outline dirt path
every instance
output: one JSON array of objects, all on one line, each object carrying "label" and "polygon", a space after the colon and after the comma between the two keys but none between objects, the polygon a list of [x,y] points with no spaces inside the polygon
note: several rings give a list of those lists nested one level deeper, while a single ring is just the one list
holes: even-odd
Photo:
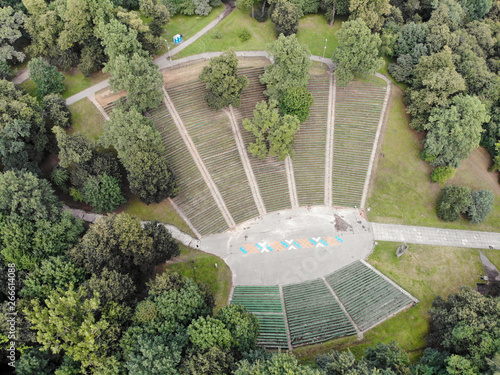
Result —
[{"label": "dirt path", "polygon": [[217,187],[203,161],[185,126],[167,92],[163,86],[163,89],[165,98],[164,101],[166,106],[171,115],[174,122],[184,142],[200,172],[211,193],[229,228],[233,228],[236,225]]},{"label": "dirt path", "polygon": [[224,111],[228,117],[230,121],[233,133],[240,157],[243,166],[245,171],[254,200],[260,216],[264,216],[267,212],[254,174],[248,156],[241,133],[238,126],[237,121],[234,115],[233,107],[230,105],[228,110],[224,109]]}]

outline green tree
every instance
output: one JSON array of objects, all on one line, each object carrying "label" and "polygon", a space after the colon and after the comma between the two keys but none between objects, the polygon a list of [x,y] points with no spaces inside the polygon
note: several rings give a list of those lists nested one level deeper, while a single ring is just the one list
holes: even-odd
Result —
[{"label": "green tree", "polygon": [[125,198],[121,189],[120,182],[119,180],[106,174],[96,176],[92,176],[87,179],[83,186],[83,198],[86,203],[91,205],[96,213],[104,212],[111,212],[121,205],[126,202]]},{"label": "green tree", "polygon": [[334,24],[336,14],[337,15],[345,15],[349,14],[349,6],[350,0],[321,0],[321,9],[325,11],[325,15],[326,19],[330,22],[330,26]]},{"label": "green tree", "polygon": [[108,22],[101,21],[96,27],[95,32],[99,39],[101,39],[104,46],[106,55],[112,60],[122,55],[130,58],[135,53],[145,55],[138,40],[138,34],[136,30],[127,27],[126,25],[115,18],[113,18]]},{"label": "green tree", "polygon": [[[22,147],[27,152],[26,163],[38,164],[41,160],[48,142],[45,124],[43,118],[42,110],[39,106],[37,100],[33,97],[27,94],[22,90],[17,88],[13,83],[4,80],[0,80],[0,102],[3,103],[0,107],[0,133],[4,133],[6,127],[10,127],[7,133],[11,131],[17,135],[6,134],[7,138],[14,138],[16,142],[22,140],[26,145]],[[26,124],[29,124],[29,136],[23,129]],[[15,120],[22,121],[25,123],[19,122],[14,125]],[[19,163],[13,162],[13,165],[19,165]],[[7,150],[6,154],[12,153]]]},{"label": "green tree", "polygon": [[187,332],[191,343],[197,350],[206,351],[213,347],[218,347],[222,349],[226,349],[230,348],[232,339],[230,331],[225,327],[224,323],[219,320],[214,318],[201,316],[197,319],[193,320],[188,327]]},{"label": "green tree", "polygon": [[230,105],[235,107],[239,107],[241,99],[241,92],[248,87],[248,80],[246,76],[238,76],[238,60],[233,50],[228,50],[217,57],[211,58],[208,66],[204,67],[199,79],[206,83],[206,88],[209,90],[205,97],[208,105],[216,110],[219,110]]},{"label": "green tree", "polygon": [[68,128],[71,124],[71,114],[65,101],[60,94],[49,94],[43,98],[42,106],[43,108],[43,113],[45,121],[48,127],[51,128],[54,126],[58,126],[62,128]]},{"label": "green tree", "polygon": [[469,156],[473,149],[478,148],[483,130],[482,125],[490,120],[485,107],[477,97],[459,95],[452,98],[450,107],[444,108],[436,108],[432,109],[426,127],[429,131],[425,140],[424,152],[433,157],[432,165],[439,166],[450,166],[456,169],[461,161]]},{"label": "green tree", "polygon": [[366,350],[364,359],[370,368],[376,368],[384,370],[392,370],[395,374],[400,375],[410,374],[409,361],[408,355],[400,348],[396,342],[393,341],[387,344],[380,342],[374,347],[370,347]]},{"label": "green tree", "polygon": [[[498,329],[498,322],[500,318],[500,310],[498,309],[499,297],[494,298],[481,295],[477,291],[464,288],[457,293],[452,294],[445,300],[439,296],[435,298],[429,311],[430,321],[430,331],[428,337],[429,346],[451,354],[460,356],[469,361],[474,373],[478,373],[486,371],[488,364],[487,360],[493,357],[500,348],[500,333]],[[463,368],[469,371],[466,363],[458,358],[448,360],[448,368]]]},{"label": "green tree", "polygon": [[129,275],[120,273],[114,270],[109,270],[105,268],[98,274],[93,274],[86,284],[92,295],[98,296],[103,306],[111,302],[122,303],[129,302],[136,290],[134,282]]},{"label": "green tree", "polygon": [[49,65],[41,58],[34,58],[27,64],[30,72],[30,77],[36,86],[37,93],[40,98],[50,94],[61,93],[64,89],[64,76],[53,67]]},{"label": "green tree", "polygon": [[299,24],[300,12],[294,4],[288,0],[277,0],[275,6],[273,13],[272,11],[271,19],[275,25],[275,30],[278,35],[282,35],[289,36],[297,33]]},{"label": "green tree", "polygon": [[351,15],[350,16],[350,20],[355,20],[362,19],[365,23],[371,30],[378,31],[382,28],[385,20],[386,15],[390,14],[390,7],[389,0],[350,0],[349,10]]},{"label": "green tree", "polygon": [[455,185],[451,185],[442,189],[438,198],[437,205],[437,216],[446,221],[456,221],[460,216],[460,214],[466,213],[470,206],[471,202],[471,192],[469,188]]},{"label": "green tree", "polygon": [[30,158],[33,148],[28,141],[31,134],[31,124],[22,120],[16,119],[10,123],[7,123],[0,134],[0,154],[4,171],[11,170],[24,170],[36,174],[40,173],[37,161]]},{"label": "green tree", "polygon": [[104,123],[105,134],[101,141],[106,145],[112,145],[117,150],[119,159],[127,170],[130,189],[134,194],[138,195],[141,200],[148,204],[153,202],[158,203],[164,199],[177,193],[174,177],[163,155],[164,149],[159,133],[154,129],[151,121],[140,114],[137,110],[132,108],[129,112],[117,109],[112,112],[110,121]]},{"label": "green tree", "polygon": [[251,10],[251,14],[252,18],[255,18],[255,12],[254,7],[256,0],[236,0],[235,2],[235,6],[239,9],[243,10],[244,11],[248,11],[250,8]]},{"label": "green tree", "polygon": [[462,76],[457,72],[453,60],[451,48],[445,47],[443,51],[429,56],[422,56],[415,68],[413,84],[412,87],[405,91],[405,95],[404,99],[407,106],[406,111],[413,116],[410,123],[412,128],[420,131],[429,130],[427,119],[431,111],[434,107],[446,107],[450,96],[461,91],[465,91],[465,82]]},{"label": "green tree", "polygon": [[446,167],[438,167],[433,170],[431,174],[431,180],[436,183],[443,184],[454,176],[456,172],[455,168],[448,166],[444,166]]},{"label": "green tree", "polygon": [[[341,375],[345,374],[354,375],[371,375],[380,374],[379,369],[369,369],[367,363],[363,360],[357,361],[353,353],[349,350],[341,352],[340,351],[332,350],[326,354],[321,354],[316,356],[315,361],[316,365],[328,375]],[[390,375],[395,374],[391,371],[386,370],[383,375]]]},{"label": "green tree", "polygon": [[99,274],[105,268],[135,277],[149,273],[155,264],[151,261],[155,259],[153,245],[153,239],[144,232],[139,221],[126,214],[103,216],[92,224],[90,228],[80,241],[69,253],[77,265],[81,266],[89,273]]},{"label": "green tree", "polygon": [[4,7],[0,7],[0,62],[6,62],[13,59],[22,62],[25,56],[23,52],[16,51],[13,45],[15,41],[19,39],[22,35],[21,29],[26,21],[26,17],[24,13],[19,11],[15,11],[11,6]]},{"label": "green tree", "polygon": [[63,168],[67,168],[75,164],[82,164],[90,161],[93,155],[93,150],[96,146],[94,141],[80,133],[70,136],[60,127],[57,126],[52,129],[57,139],[59,151],[59,163]]},{"label": "green tree", "polygon": [[332,58],[337,64],[335,75],[338,80],[339,85],[345,85],[357,76],[363,77],[370,74],[374,74],[379,68],[383,61],[379,56],[378,49],[382,42],[377,34],[372,34],[362,19],[356,19],[343,23],[342,27],[337,34],[339,45],[335,51]]},{"label": "green tree", "polygon": [[180,248],[178,244],[172,237],[170,233],[165,226],[157,221],[152,221],[154,222],[149,222],[144,225],[144,230],[148,236],[153,237],[153,246],[156,257],[154,262],[158,264],[170,259],[180,254]]},{"label": "green tree", "polygon": [[289,374],[300,375],[321,375],[320,371],[304,365],[300,365],[297,360],[292,354],[279,353],[273,355],[271,358],[265,361],[258,361],[251,365],[248,361],[243,361],[239,363],[238,368],[234,373],[234,375],[245,375],[266,374],[285,375]]},{"label": "green tree", "polygon": [[257,318],[252,314],[248,312],[244,306],[240,305],[228,305],[219,310],[216,316],[216,319],[220,320],[230,332],[232,339],[231,345],[237,352],[239,354],[255,349],[258,335],[259,335],[259,323]]},{"label": "green tree", "polygon": [[28,46],[27,51],[30,55],[35,57],[56,55],[58,50],[57,45],[57,39],[60,31],[64,27],[62,19],[58,15],[57,9],[52,8],[43,0],[24,0],[23,2],[29,14],[29,18],[26,20],[25,25],[27,31],[32,39],[30,46]]},{"label": "green tree", "polygon": [[87,291],[83,288],[75,290],[71,287],[66,291],[57,290],[52,291],[44,303],[40,304],[38,300],[33,300],[30,308],[24,311],[32,325],[32,329],[37,330],[37,340],[45,350],[50,350],[54,353],[64,352],[75,360],[81,362],[82,370],[89,368],[102,369],[116,365],[116,359],[108,355],[116,345],[116,341],[119,336],[121,321],[127,314],[127,309],[115,304],[110,305],[106,310],[99,314],[102,307],[97,296],[90,299],[85,298]]},{"label": "green tree", "polygon": [[288,88],[295,87],[306,87],[309,79],[309,70],[311,63],[309,58],[310,54],[307,46],[300,44],[295,35],[286,36],[280,35],[277,41],[272,43],[267,46],[267,52],[273,59],[274,63],[265,67],[265,71],[260,79],[261,83],[266,84],[265,95],[272,99],[279,101],[282,95]]},{"label": "green tree", "polygon": [[149,108],[157,108],[164,100],[162,75],[150,57],[145,57],[137,53],[135,53],[129,58],[123,54],[111,59],[103,70],[105,72],[109,72],[112,76],[109,81],[112,91],[119,91],[123,90],[127,91],[127,105],[137,108],[138,111],[143,111]]},{"label": "green tree", "polygon": [[209,375],[232,374],[235,366],[234,363],[234,358],[229,350],[220,349],[219,347],[215,346],[204,352],[197,351],[197,352],[190,353],[184,361],[182,368],[185,374],[194,375]]},{"label": "green tree", "polygon": [[482,223],[486,218],[493,210],[494,206],[495,198],[494,194],[488,190],[482,190],[478,191],[473,191],[471,195],[471,204],[469,208],[467,213],[472,223]]},{"label": "green tree", "polygon": [[252,120],[244,119],[243,124],[246,130],[252,132],[256,138],[255,142],[250,143],[249,148],[249,152],[253,155],[261,159],[267,156],[277,156],[279,160],[285,160],[288,155],[293,156],[293,146],[295,133],[299,130],[300,124],[299,119],[295,116],[288,115],[280,116],[277,106],[277,102],[270,99],[269,104],[264,101],[257,103]]},{"label": "green tree", "polygon": [[458,0],[458,1],[464,9],[471,20],[479,20],[485,17],[485,16],[490,10],[492,6],[493,2],[492,0]]},{"label": "green tree", "polygon": [[302,124],[309,116],[309,110],[313,103],[313,97],[307,88],[303,87],[291,87],[285,91],[281,99],[279,106],[282,114],[296,116]]},{"label": "green tree", "polygon": [[149,26],[150,29],[154,36],[160,37],[163,32],[165,27],[170,19],[170,13],[165,5],[153,0],[140,0],[140,8],[146,16],[154,18],[153,19]]},{"label": "green tree", "polygon": [[26,350],[20,357],[16,363],[16,374],[28,375],[49,374],[53,374],[57,367],[57,356],[47,351],[42,350],[38,347],[33,347]]},{"label": "green tree", "polygon": [[36,298],[41,301],[49,297],[50,293],[55,290],[67,290],[72,285],[77,287],[85,280],[84,270],[78,267],[65,256],[53,256],[43,260],[40,265],[35,271],[29,274],[24,281],[24,286],[19,295],[25,298]]}]

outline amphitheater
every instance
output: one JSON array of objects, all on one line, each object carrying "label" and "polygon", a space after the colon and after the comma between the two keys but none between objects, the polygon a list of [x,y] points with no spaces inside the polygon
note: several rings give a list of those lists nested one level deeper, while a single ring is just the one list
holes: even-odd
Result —
[{"label": "amphitheater", "polygon": [[[372,230],[363,213],[372,173],[375,156],[391,88],[390,82],[382,75],[352,82],[347,86],[339,88],[329,70],[315,69],[311,74],[308,87],[314,98],[310,116],[301,126],[295,138],[295,157],[281,162],[275,158],[257,159],[246,152],[253,135],[242,127],[242,119],[251,117],[256,103],[265,99],[259,77],[265,71],[261,61],[246,59],[238,74],[248,76],[250,84],[243,92],[240,107],[214,111],[207,106],[204,100],[206,89],[194,74],[174,83],[166,81],[164,103],[148,113],[162,138],[166,149],[165,155],[176,176],[181,193],[170,202],[201,241],[201,248],[224,259],[233,272],[233,287],[229,302],[243,304],[258,317],[261,327],[259,344],[269,348],[289,348],[322,342],[346,335],[362,335],[365,331],[419,301],[364,261],[373,249],[374,243]],[[108,114],[113,109],[115,102],[102,105]]]}]

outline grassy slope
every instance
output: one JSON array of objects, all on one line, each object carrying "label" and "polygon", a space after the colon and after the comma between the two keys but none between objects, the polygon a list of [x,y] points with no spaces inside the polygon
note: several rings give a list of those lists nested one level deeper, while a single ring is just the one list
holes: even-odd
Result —
[{"label": "grassy slope", "polygon": [[105,120],[99,111],[89,99],[85,98],[69,106],[71,114],[72,125],[68,132],[69,134],[80,133],[90,138],[97,139],[99,135],[103,132],[103,125]]},{"label": "grassy slope", "polygon": [[370,209],[368,216],[370,221],[390,223],[419,225],[471,230],[496,231],[500,228],[500,187],[498,183],[498,173],[491,173],[487,171],[490,162],[489,157],[484,149],[480,148],[474,151],[470,157],[463,161],[454,178],[446,183],[470,186],[473,189],[490,189],[496,194],[495,211],[481,224],[470,224],[468,220],[463,218],[456,222],[448,223],[440,220],[436,214],[435,204],[441,187],[430,181],[431,166],[420,159],[419,154],[422,148],[421,141],[424,135],[411,130],[408,125],[410,117],[405,113],[402,98],[402,92],[398,89],[394,89],[392,98],[389,117],[383,140],[381,152],[376,173],[375,183],[367,204]]},{"label": "grassy slope", "polygon": [[415,359],[421,354],[425,346],[425,336],[428,330],[428,317],[427,313],[435,296],[440,295],[444,297],[451,293],[458,291],[461,286],[474,286],[482,270],[478,251],[470,249],[417,245],[411,245],[408,251],[399,259],[395,255],[395,251],[399,243],[379,242],[367,261],[421,301],[418,304],[388,320],[367,332],[362,340],[358,342],[357,337],[351,337],[334,340],[320,345],[316,345],[295,349],[295,355],[304,362],[309,363],[313,361],[315,355],[325,353],[334,348],[340,350],[348,348],[360,358],[363,354],[364,350],[380,341],[385,342],[394,340]]},{"label": "grassy slope", "polygon": [[[198,282],[209,286],[215,298],[215,312],[226,305],[231,288],[231,271],[225,262],[220,258],[214,255],[208,254],[201,251],[191,249],[181,245],[181,255],[176,258],[177,262],[159,267],[158,272],[177,272]],[[214,266],[217,262],[217,268]]]},{"label": "grassy slope", "polygon": [[327,38],[325,58],[331,58],[333,51],[337,48],[338,44],[335,34],[341,27],[342,23],[345,18],[340,17],[336,19],[334,25],[330,26],[323,15],[317,14],[308,14],[300,19],[299,28],[297,35],[298,40],[303,44],[307,45],[313,55],[323,56],[325,41]]}]

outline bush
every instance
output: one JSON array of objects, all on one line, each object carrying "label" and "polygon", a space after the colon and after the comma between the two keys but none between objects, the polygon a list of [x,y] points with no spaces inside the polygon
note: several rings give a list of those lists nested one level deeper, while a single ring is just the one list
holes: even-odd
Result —
[{"label": "bush", "polygon": [[420,158],[424,161],[431,163],[435,160],[436,160],[437,156],[432,154],[428,153],[426,149],[425,148],[421,151],[420,156]]},{"label": "bush", "polygon": [[471,205],[471,190],[466,187],[452,185],[442,189],[439,196],[437,206],[437,214],[440,219],[447,221],[454,221],[458,219],[462,213],[466,213]]},{"label": "bush", "polygon": [[285,91],[281,98],[279,106],[281,110],[282,115],[295,115],[299,120],[301,124],[309,118],[310,108],[313,103],[313,97],[306,87],[291,87]]},{"label": "bush", "polygon": [[211,37],[214,39],[222,39],[223,37],[223,33],[222,35],[221,31],[217,30],[211,33]]},{"label": "bush", "polygon": [[473,191],[471,198],[471,203],[468,210],[468,215],[472,223],[482,223],[485,219],[492,211],[494,206],[494,202],[495,198],[493,193],[488,190],[481,190],[479,191]]},{"label": "bush", "polygon": [[455,176],[456,169],[452,167],[448,166],[444,167],[438,167],[433,170],[431,174],[431,178],[432,182],[437,183],[443,184],[449,179],[453,178],[454,174]]},{"label": "bush", "polygon": [[248,41],[251,37],[251,35],[250,31],[246,28],[245,28],[241,30],[240,31],[238,35],[241,41],[244,42]]},{"label": "bush", "polygon": [[52,171],[51,176],[51,178],[52,182],[62,191],[67,193],[68,189],[67,183],[69,179],[69,175],[66,169],[58,166]]},{"label": "bush", "polygon": [[92,176],[85,183],[83,187],[83,198],[86,203],[91,204],[95,212],[99,213],[104,211],[109,212],[113,211],[126,201],[122,193],[119,180],[106,174],[103,174],[96,177]]}]

